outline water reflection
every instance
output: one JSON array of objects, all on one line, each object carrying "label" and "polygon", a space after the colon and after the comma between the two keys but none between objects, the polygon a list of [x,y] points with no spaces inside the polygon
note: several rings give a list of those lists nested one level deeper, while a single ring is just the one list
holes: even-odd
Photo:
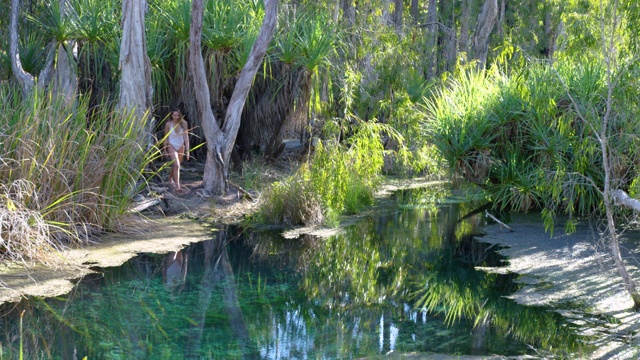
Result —
[{"label": "water reflection", "polygon": [[165,255],[162,262],[162,267],[163,283],[168,292],[172,292],[176,291],[181,292],[184,288],[188,265],[188,252],[180,250],[176,252],[170,252]]},{"label": "water reflection", "polygon": [[376,217],[365,219],[345,229],[344,234],[327,239],[305,238],[287,241],[272,233],[238,233],[238,229],[219,229],[213,239],[167,255],[146,255],[133,259],[120,268],[107,269],[103,275],[88,278],[68,297],[44,301],[33,299],[14,308],[5,307],[0,323],[5,335],[2,343],[4,355],[15,359],[18,347],[20,310],[26,309],[24,336],[26,358],[47,358],[134,359],[259,358],[263,359],[352,358],[396,352],[427,351],[454,354],[523,354],[529,352],[529,344],[540,352],[552,348],[572,352],[579,351],[579,339],[557,314],[546,309],[520,306],[503,297],[516,289],[511,275],[488,275],[475,270],[475,266],[493,266],[502,261],[487,245],[470,239],[483,219],[476,215],[482,204],[461,200],[446,188],[399,192],[396,206]]}]

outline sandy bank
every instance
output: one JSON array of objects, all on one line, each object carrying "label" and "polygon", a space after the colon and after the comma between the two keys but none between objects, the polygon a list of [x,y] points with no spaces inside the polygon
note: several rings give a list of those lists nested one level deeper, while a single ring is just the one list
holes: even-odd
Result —
[{"label": "sandy bank", "polygon": [[[484,268],[484,271],[520,273],[517,281],[525,285],[511,296],[517,303],[534,306],[543,305],[565,309],[570,305],[574,310],[557,310],[581,326],[585,334],[594,335],[594,342],[598,348],[589,358],[594,359],[640,359],[640,314],[632,310],[633,303],[625,289],[607,247],[599,233],[586,224],[579,226],[576,233],[567,236],[558,228],[553,236],[544,232],[540,214],[515,215],[508,225],[515,231],[509,232],[496,224],[488,226],[485,230],[487,234],[478,240],[507,247],[498,252],[509,258],[508,263],[504,268]],[[640,234],[629,232],[621,240],[625,260],[634,279],[639,280]]]}]

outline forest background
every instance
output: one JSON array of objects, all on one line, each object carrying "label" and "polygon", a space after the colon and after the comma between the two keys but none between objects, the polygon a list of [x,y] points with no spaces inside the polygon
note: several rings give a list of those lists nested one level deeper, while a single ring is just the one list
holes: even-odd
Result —
[{"label": "forest background", "polygon": [[[609,190],[620,189],[635,197],[640,191],[638,177],[638,53],[640,3],[591,0],[554,1],[460,0],[279,1],[276,30],[247,97],[232,157],[234,171],[246,174],[248,165],[280,159],[286,137],[297,136],[312,154],[293,175],[267,189],[258,221],[291,225],[335,223],[341,214],[356,212],[371,203],[382,174],[448,174],[481,188],[496,211],[541,211],[546,228],[551,230],[559,214],[567,215],[566,230],[570,231],[581,218],[606,215]],[[68,0],[57,2],[1,0],[0,21],[0,191],[2,256],[13,259],[47,259],[43,255],[70,242],[84,242],[96,231],[117,230],[151,163],[159,161],[159,153],[139,138],[151,122],[139,121],[137,114],[117,111],[122,79],[120,46],[128,1]],[[143,2],[146,45],[149,66],[151,113],[158,131],[170,109],[180,108],[192,128],[192,143],[203,143],[205,136],[189,61],[192,2],[183,0]],[[210,105],[216,119],[223,119],[242,70],[260,30],[265,11],[262,1],[204,1],[202,47]],[[16,7],[18,49],[21,66],[37,90],[28,92],[12,67],[10,52],[11,10]],[[634,224],[634,212],[618,207],[611,209],[624,225]],[[209,156],[203,147],[194,154],[201,160]]]}]

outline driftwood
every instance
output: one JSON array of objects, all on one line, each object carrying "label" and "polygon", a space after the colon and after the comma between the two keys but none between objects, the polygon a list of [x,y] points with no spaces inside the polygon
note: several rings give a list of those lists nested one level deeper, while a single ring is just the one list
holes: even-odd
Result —
[{"label": "driftwood", "polygon": [[499,220],[494,216],[489,213],[489,212],[485,210],[485,212],[486,216],[490,218],[496,222],[502,227],[504,227],[510,231],[510,232],[514,232],[514,230],[512,229],[507,225],[503,222]]},{"label": "driftwood", "polygon": [[622,205],[626,207],[634,210],[640,212],[640,201],[632,198],[624,191],[619,189],[612,192],[613,197],[616,205]]},{"label": "driftwood", "polygon": [[154,198],[152,199],[144,200],[134,207],[129,210],[129,212],[138,213],[148,209],[154,206],[158,205],[162,202],[162,198]]},{"label": "driftwood", "polygon": [[226,180],[226,183],[231,186],[235,188],[245,196],[246,196],[250,199],[255,202],[256,200],[251,194],[238,185],[234,183],[229,180]]}]

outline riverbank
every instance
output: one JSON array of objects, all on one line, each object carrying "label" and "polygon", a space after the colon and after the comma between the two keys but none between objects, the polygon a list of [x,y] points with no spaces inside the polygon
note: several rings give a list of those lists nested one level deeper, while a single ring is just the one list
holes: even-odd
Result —
[{"label": "riverbank", "polygon": [[[497,224],[488,226],[484,229],[486,234],[477,240],[505,247],[497,252],[508,258],[508,264],[499,268],[483,268],[486,272],[515,273],[520,275],[516,281],[523,286],[510,297],[516,302],[530,306],[550,306],[579,326],[585,335],[593,336],[593,342],[598,350],[588,355],[587,359],[637,359],[640,355],[640,314],[632,310],[633,302],[625,289],[606,244],[597,232],[588,224],[580,224],[572,235],[563,234],[561,224],[552,237],[545,231],[539,214],[515,214],[509,223],[512,233]],[[624,258],[634,279],[640,278],[638,266],[640,262],[640,240],[637,233],[628,232],[621,238],[621,245],[624,250]]]},{"label": "riverbank", "polygon": [[[198,190],[201,185],[202,173],[202,166],[192,164],[182,170],[183,185],[188,189],[185,193],[177,193],[163,188],[164,203],[141,214],[135,214],[123,224],[121,233],[102,234],[98,238],[82,247],[65,249],[57,256],[55,269],[36,262],[28,263],[8,263],[0,264],[0,304],[19,301],[30,296],[41,297],[54,297],[68,293],[82,277],[95,272],[102,268],[119,266],[141,253],[155,253],[162,254],[172,251],[176,251],[190,244],[210,239],[216,230],[212,224],[224,225],[237,224],[246,216],[253,214],[257,210],[258,202],[243,197],[241,193],[231,190],[226,197],[204,198]],[[426,178],[402,179],[394,179],[388,178],[376,196],[379,200],[387,198],[396,190],[418,187],[423,187],[436,182]],[[330,236],[341,229],[317,226],[300,228],[285,232],[286,236],[298,236],[305,234],[316,236]],[[289,171],[285,168],[275,168],[265,171],[271,174],[265,181],[269,183],[279,180]],[[344,225],[353,222],[374,209],[370,209],[362,214],[345,218]]]},{"label": "riverbank", "polygon": [[[244,201],[234,193],[225,197],[209,198],[199,196],[197,190],[200,186],[202,177],[202,165],[193,163],[182,170],[183,185],[189,190],[184,193],[171,192],[167,187],[161,189],[163,202],[141,213],[132,214],[120,226],[120,232],[101,234],[83,246],[75,248],[68,248],[53,256],[54,267],[48,267],[37,262],[23,263],[0,263],[0,303],[17,302],[27,297],[54,297],[68,293],[82,277],[95,272],[100,268],[120,266],[128,260],[142,253],[156,253],[161,254],[178,250],[192,243],[211,239],[215,228],[206,224],[230,224],[238,222],[242,217],[255,211],[257,204],[250,201]],[[139,204],[133,203],[132,208]]]}]

